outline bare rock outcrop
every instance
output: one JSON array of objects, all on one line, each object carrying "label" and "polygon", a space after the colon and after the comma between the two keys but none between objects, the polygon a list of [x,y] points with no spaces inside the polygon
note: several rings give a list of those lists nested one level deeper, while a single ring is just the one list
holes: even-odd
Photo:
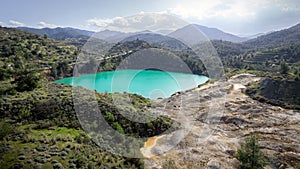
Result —
[{"label": "bare rock outcrop", "polygon": [[172,149],[161,155],[157,155],[157,151],[164,146],[172,134],[156,137],[155,141],[151,140],[155,144],[148,147],[144,147],[142,153],[147,151],[147,158],[145,158],[145,163],[148,168],[161,168],[166,162],[171,161],[179,168],[237,168],[239,163],[234,156],[241,143],[247,136],[253,132],[259,133],[260,137],[260,145],[263,152],[270,160],[270,167],[278,168],[279,167],[286,168],[295,166],[300,160],[300,112],[296,110],[289,110],[256,101],[241,92],[249,82],[260,80],[261,79],[249,74],[241,74],[232,77],[226,81],[218,81],[210,83],[195,89],[177,94],[167,99],[157,100],[153,110],[169,117],[177,121],[187,128],[183,133],[185,134]]}]

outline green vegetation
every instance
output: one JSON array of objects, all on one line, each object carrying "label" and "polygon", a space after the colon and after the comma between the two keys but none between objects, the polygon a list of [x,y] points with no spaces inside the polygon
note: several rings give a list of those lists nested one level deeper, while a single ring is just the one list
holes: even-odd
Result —
[{"label": "green vegetation", "polygon": [[[232,55],[232,48],[221,48],[224,55],[229,57],[221,57],[228,77],[238,73],[250,73],[265,77],[263,81],[250,84],[246,91],[251,97],[260,101],[287,108],[299,109],[300,102],[299,83],[300,75],[299,71],[300,67],[300,42],[295,42],[293,43],[283,43],[282,46],[277,46],[273,48],[247,48],[243,42],[239,47],[237,44],[233,45],[239,48],[239,52]],[[216,49],[218,50],[223,42],[218,42]]]},{"label": "green vegetation", "polygon": [[13,94],[17,91],[30,91],[37,87],[41,78],[46,76],[46,79],[55,79],[60,77],[69,76],[72,69],[70,63],[74,63],[78,50],[75,46],[69,45],[62,42],[36,35],[27,33],[15,29],[0,27],[0,34],[1,39],[0,44],[0,81],[1,79],[0,88],[0,95],[7,94]]},{"label": "green vegetation", "polygon": [[167,161],[166,159],[162,165],[162,168],[165,169],[178,169],[178,167],[175,162],[174,160],[167,159]]},{"label": "green vegetation", "polygon": [[[162,49],[163,47],[164,46],[150,45],[148,42],[137,39],[132,41],[120,42],[113,46],[109,51],[109,56],[101,62],[98,68],[98,71],[107,71],[114,70],[119,66],[122,61],[135,52],[139,50],[152,48],[153,49]],[[187,65],[188,66],[192,73],[202,75],[207,75],[206,69],[205,68],[202,62],[196,57],[195,58],[195,53],[189,49],[181,51],[173,51],[169,49],[165,49],[161,52],[166,55],[167,55],[171,63],[176,63],[176,65],[172,64],[171,64],[167,66],[161,66],[166,68],[168,70],[166,71],[175,72],[181,70],[181,67],[185,67]],[[160,62],[158,62],[156,66],[159,67]],[[138,68],[139,65],[134,65]],[[181,61],[178,60],[180,59]],[[162,63],[165,64],[167,63]]]},{"label": "green vegetation", "polygon": [[2,168],[15,168],[19,166],[19,168],[60,168],[110,168],[114,167],[119,168],[143,168],[143,163],[139,160],[119,157],[103,151],[90,141],[90,138],[86,136],[82,130],[73,129],[62,127],[53,127],[49,129],[39,129],[33,124],[29,125],[24,125],[20,127],[16,127],[17,133],[12,135],[4,142],[0,142],[1,148],[0,164]]},{"label": "green vegetation", "polygon": [[[45,36],[39,36],[22,32],[15,29],[1,27],[0,30],[1,39],[0,44],[0,67],[1,71],[0,88],[0,125],[1,129],[0,134],[0,164],[1,168],[107,168],[143,168],[143,161],[139,159],[135,159],[120,157],[104,151],[91,140],[90,135],[85,134],[81,127],[74,109],[74,104],[72,96],[72,88],[54,83],[49,81],[62,77],[69,76],[72,71],[72,65],[79,50],[74,46],[66,44],[60,41],[52,40]],[[96,93],[96,101],[101,114],[112,128],[122,134],[137,138],[146,138],[140,142],[130,142],[126,143],[120,139],[119,145],[137,145],[138,148],[131,153],[139,153],[139,148],[142,147],[145,139],[154,135],[158,135],[169,129],[173,130],[173,121],[165,117],[158,117],[153,121],[146,123],[139,123],[133,122],[125,118],[119,111],[119,109],[132,116],[140,115],[140,116],[153,114],[145,110],[145,107],[151,106],[149,100],[137,95],[129,95],[132,105],[118,108],[113,104],[113,96],[110,94],[102,94]],[[91,126],[85,126],[96,130],[101,129],[101,124],[95,120]],[[79,90],[84,93],[94,92],[85,89]],[[111,133],[102,133],[97,135],[98,138]],[[91,99],[88,97],[83,97],[78,101],[82,103],[84,99]],[[93,109],[86,109],[87,112],[93,114]],[[114,97],[122,97],[123,94],[118,94]]]},{"label": "green vegetation", "polygon": [[289,70],[289,66],[287,65],[285,61],[281,61],[280,64],[279,72],[283,75],[286,75],[287,74]]},{"label": "green vegetation", "polygon": [[236,158],[240,161],[240,165],[239,168],[242,169],[262,169],[267,163],[267,161],[264,156],[260,151],[258,140],[258,136],[255,134],[251,134],[248,138],[247,136],[245,143],[242,144],[240,149],[238,149],[236,156]]},{"label": "green vegetation", "polygon": [[247,88],[245,92],[253,98],[258,100],[262,102],[266,102],[271,104],[293,109],[300,109],[300,82],[298,81],[291,80],[279,78],[270,78],[268,77],[261,81],[262,82],[257,82],[253,83]]},{"label": "green vegetation", "polygon": [[12,128],[11,124],[8,123],[4,121],[1,121],[0,124],[0,129],[1,127],[0,134],[0,140],[2,140],[8,135],[12,132],[13,128]]},{"label": "green vegetation", "polygon": [[[97,168],[117,166],[121,168],[142,168],[143,164],[141,160],[119,157],[113,155],[102,150],[90,140],[90,137],[83,132],[80,125],[75,112],[72,97],[72,88],[54,83],[48,83],[48,85],[29,92],[24,92],[6,97],[0,99],[0,114],[2,119],[8,120],[1,122],[1,139],[0,144],[9,146],[9,150],[3,150],[0,165],[9,168],[9,166],[23,164],[25,168],[30,168],[36,165],[51,166],[59,163],[66,168],[74,164],[79,168],[85,168],[89,165],[96,166]],[[136,137],[149,137],[154,135],[158,135],[171,127],[172,121],[164,117],[159,117],[150,123],[135,123],[123,117],[113,103],[112,95],[96,93],[97,99],[100,112],[110,126],[120,133]],[[133,107],[125,107],[121,108],[125,112],[132,113],[133,117],[137,113],[150,113],[143,110],[145,106],[149,106],[149,100],[143,98],[137,95],[129,95],[134,105]],[[45,151],[41,151],[43,155],[34,151],[39,146],[46,146]],[[94,120],[92,127],[97,130],[101,128],[101,124]],[[51,155],[51,151],[52,147],[58,147],[57,154]],[[70,149],[67,155],[60,155],[65,149]],[[142,147],[144,142],[134,143]],[[34,162],[28,164],[23,160],[29,160]],[[129,145],[120,140],[120,145]],[[82,97],[82,102],[89,98]],[[92,92],[85,89],[81,89],[85,92]],[[20,161],[17,157],[22,156]],[[87,111],[92,113],[92,109]],[[104,131],[103,135],[108,134]],[[72,164],[67,160],[72,161]],[[58,161],[52,163],[54,160]],[[82,164],[84,166],[77,166]]]},{"label": "green vegetation", "polygon": [[[137,138],[145,138],[160,134],[166,131],[170,132],[181,126],[168,118],[161,116],[145,123],[134,122],[124,117],[124,115],[137,118],[154,116],[156,112],[149,112],[146,108],[151,106],[149,100],[137,95],[127,95],[130,99],[130,105],[124,104],[117,108],[114,104],[114,98],[122,99],[125,94],[103,94],[95,93],[95,98],[88,97],[92,91],[78,87],[83,97],[77,98],[72,98],[72,88],[50,82],[54,80],[72,75],[74,63],[82,45],[87,41],[87,37],[73,34],[73,30],[67,30],[67,34],[54,34],[65,41],[52,40],[48,31],[40,36],[9,28],[0,27],[0,124],[0,168],[122,168],[144,168],[143,160],[127,158],[117,156],[103,150],[91,140],[91,136],[100,140],[101,145],[118,152],[123,151],[109,146],[110,141],[118,140],[117,144],[121,146],[124,151],[130,150],[130,153],[140,153],[139,149],[126,149],[131,146],[143,147],[144,141],[124,140],[118,136],[113,135],[108,130],[103,130],[104,126],[94,115],[101,115],[109,126],[122,135]],[[223,41],[212,41],[223,62],[224,67],[228,76],[240,73],[252,73],[264,77],[262,81],[250,84],[245,92],[253,98],[260,101],[288,108],[300,109],[300,61],[299,24],[294,27],[283,31],[273,33],[242,43],[235,43]],[[114,70],[125,59],[133,53],[142,49],[162,49],[171,56],[176,55],[187,64],[193,73],[206,75],[205,66],[195,57],[195,53],[191,49],[175,50],[181,48],[181,44],[171,41],[167,41],[175,44],[164,44],[166,40],[156,44],[137,39],[131,41],[116,43],[108,52],[96,71],[103,71]],[[259,150],[258,139],[256,135],[250,135],[238,151],[236,157],[241,163],[240,168],[262,168],[267,162]],[[74,100],[78,103],[88,102],[97,106],[84,107],[83,117],[89,117],[94,120],[81,126],[74,109]],[[94,62],[101,60],[95,56],[86,63],[82,63],[82,70],[97,66]],[[176,168],[176,162],[167,160],[163,165],[164,168]],[[85,133],[83,128],[93,131],[104,131],[100,134],[95,132]],[[102,140],[103,136],[112,136],[111,140]],[[183,65],[174,65],[176,70]],[[95,114],[95,109],[99,109],[99,114]],[[204,42],[203,47],[207,46]]]},{"label": "green vegetation", "polygon": [[20,68],[15,71],[13,75],[14,80],[11,83],[16,85],[15,89],[19,92],[28,91],[30,91],[36,88],[39,84],[39,80],[41,79],[41,75],[38,74],[39,72],[40,71],[32,66],[30,68],[28,65],[24,66],[25,65],[20,65]]}]

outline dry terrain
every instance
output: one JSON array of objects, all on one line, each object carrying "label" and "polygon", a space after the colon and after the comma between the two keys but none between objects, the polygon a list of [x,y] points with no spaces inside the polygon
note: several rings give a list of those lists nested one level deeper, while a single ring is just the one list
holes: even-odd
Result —
[{"label": "dry terrain", "polygon": [[153,110],[168,116],[182,124],[182,130],[168,135],[163,135],[149,139],[141,150],[145,157],[145,161],[147,168],[162,168],[162,166],[167,164],[176,166],[180,168],[237,168],[239,163],[234,156],[241,143],[250,133],[255,132],[259,133],[260,139],[260,145],[263,152],[270,161],[270,165],[266,168],[291,168],[300,162],[300,112],[295,110],[289,110],[256,101],[242,93],[242,89],[246,87],[249,82],[260,80],[260,78],[249,74],[241,74],[232,77],[228,80],[212,82],[192,90],[175,94],[170,98],[155,101],[155,107]]}]

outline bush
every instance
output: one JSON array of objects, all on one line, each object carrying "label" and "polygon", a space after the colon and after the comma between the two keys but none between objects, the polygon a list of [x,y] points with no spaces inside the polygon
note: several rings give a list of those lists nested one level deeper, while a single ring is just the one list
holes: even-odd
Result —
[{"label": "bush", "polygon": [[240,165],[239,168],[242,169],[262,169],[267,163],[267,161],[263,154],[261,153],[258,142],[258,136],[255,134],[251,134],[248,138],[247,136],[245,143],[242,144],[240,149],[238,149],[236,156],[236,158],[240,161]]},{"label": "bush", "polygon": [[3,140],[4,137],[11,133],[13,129],[11,125],[11,124],[4,122],[0,122],[0,130],[1,128],[0,133],[0,140]]},{"label": "bush", "polygon": [[176,169],[179,167],[176,166],[176,162],[174,160],[168,159],[164,161],[162,165],[162,168],[165,169]]},{"label": "bush", "polygon": [[40,70],[32,65],[22,65],[21,68],[17,69],[13,74],[14,79],[13,84],[17,85],[16,86],[16,88],[15,88],[18,92],[31,91],[37,87],[38,87],[40,81],[42,76]]}]

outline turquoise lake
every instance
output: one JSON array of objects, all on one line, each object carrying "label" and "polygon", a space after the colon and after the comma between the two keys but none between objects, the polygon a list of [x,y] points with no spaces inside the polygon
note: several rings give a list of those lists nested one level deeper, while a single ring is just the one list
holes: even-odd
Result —
[{"label": "turquoise lake", "polygon": [[179,91],[183,91],[194,88],[201,84],[205,83],[209,78],[205,76],[201,76],[193,74],[178,73],[154,70],[118,70],[114,71],[102,72],[95,74],[87,74],[76,77],[63,78],[55,82],[75,86],[81,86],[88,89],[95,90],[101,93],[111,93],[118,92],[122,93],[124,92],[138,94],[150,99],[165,98],[169,97],[173,94]]}]

